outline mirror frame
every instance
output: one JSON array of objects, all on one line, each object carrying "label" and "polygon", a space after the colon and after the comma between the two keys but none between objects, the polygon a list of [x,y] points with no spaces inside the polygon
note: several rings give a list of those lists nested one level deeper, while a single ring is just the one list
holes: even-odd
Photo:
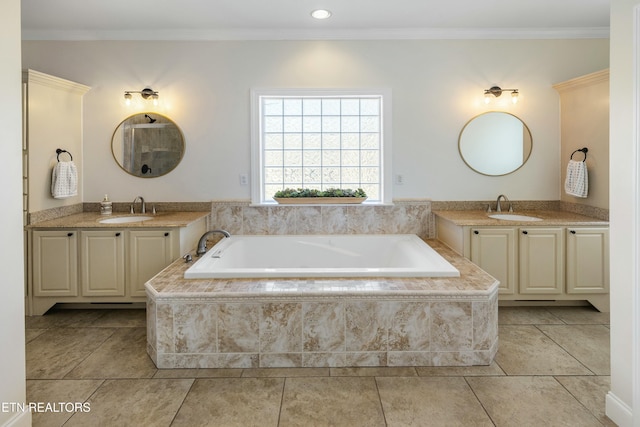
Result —
[{"label": "mirror frame", "polygon": [[[464,163],[472,170],[477,173],[487,176],[504,176],[515,172],[524,166],[530,157],[533,150],[533,138],[530,129],[524,121],[514,114],[503,111],[486,111],[473,117],[465,124],[460,132],[458,139],[458,148],[459,154]],[[476,167],[472,166],[464,155],[462,149],[462,137],[469,124],[480,117],[489,114],[494,114],[496,113],[505,114],[513,117],[522,123],[524,129],[529,138],[529,147],[526,155],[518,167],[507,172],[494,174],[480,171]]]},{"label": "mirror frame", "polygon": [[[140,178],[157,178],[166,175],[175,169],[181,162],[184,157],[186,149],[186,143],[184,134],[179,126],[172,119],[165,115],[156,112],[142,111],[130,115],[123,119],[116,127],[111,138],[111,151],[114,160],[119,167],[129,175]],[[114,139],[119,130],[127,120],[137,116],[142,116],[150,114],[155,116],[162,117],[166,122],[174,125],[180,136],[182,148],[180,155],[173,167],[161,174],[149,176],[141,173],[135,173],[126,169],[123,164],[119,161],[114,149]],[[146,166],[148,169],[148,166],[143,164],[143,168]]]}]

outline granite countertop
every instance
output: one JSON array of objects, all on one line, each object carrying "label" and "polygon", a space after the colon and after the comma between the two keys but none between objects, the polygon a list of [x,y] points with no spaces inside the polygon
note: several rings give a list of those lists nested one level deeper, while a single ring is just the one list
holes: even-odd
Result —
[{"label": "granite countertop", "polygon": [[[184,227],[210,214],[210,212],[162,212],[155,215],[149,214],[139,214],[115,213],[111,215],[102,215],[96,212],[85,212],[40,222],[28,225],[27,228],[33,229],[38,228],[126,228]],[[108,218],[125,217],[130,216],[153,216],[153,219],[144,221],[109,224],[105,224],[98,222]]]},{"label": "granite countertop", "polygon": [[511,212],[517,215],[524,215],[536,217],[542,219],[542,221],[524,221],[502,220],[490,218],[488,215],[497,214],[505,214],[510,213],[505,211],[501,212],[488,212],[481,210],[450,210],[446,211],[432,211],[438,217],[451,222],[459,226],[521,226],[519,225],[536,226],[607,226],[610,222],[566,211],[534,210]]}]

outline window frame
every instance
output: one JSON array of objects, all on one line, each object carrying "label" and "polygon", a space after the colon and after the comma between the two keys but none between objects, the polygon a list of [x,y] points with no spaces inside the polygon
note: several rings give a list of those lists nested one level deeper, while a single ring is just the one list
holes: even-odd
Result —
[{"label": "window frame", "polygon": [[381,162],[380,200],[374,202],[366,200],[364,204],[392,204],[392,197],[392,99],[391,90],[387,88],[357,89],[261,89],[251,89],[250,101],[251,105],[251,201],[253,205],[272,205],[278,202],[265,200],[264,189],[264,173],[261,119],[262,112],[261,97],[358,97],[375,96],[380,97],[381,108],[380,151]]}]

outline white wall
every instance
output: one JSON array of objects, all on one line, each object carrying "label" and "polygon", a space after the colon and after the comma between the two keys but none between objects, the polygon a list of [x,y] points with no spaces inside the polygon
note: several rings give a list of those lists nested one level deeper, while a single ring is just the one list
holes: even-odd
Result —
[{"label": "white wall", "polygon": [[639,151],[638,118],[639,111],[638,62],[640,28],[635,27],[640,21],[639,0],[612,0],[611,13],[610,122],[610,257],[611,285],[610,290],[611,312],[611,391],[607,397],[607,415],[621,426],[640,426],[640,386],[639,359],[640,333],[637,328],[640,323],[639,289],[640,283],[638,268],[640,237]]},{"label": "white wall", "polygon": [[[0,141],[2,145],[2,153],[3,165],[0,169],[0,180],[2,184],[2,209],[0,209],[0,223],[3,229],[0,268],[2,272],[2,299],[0,313],[0,341],[3,345],[0,367],[0,402],[13,403],[24,403],[26,398],[25,389],[24,283],[23,257],[22,196],[22,168],[21,107],[20,0],[3,0],[0,4],[0,50],[2,57],[0,64],[0,91],[2,98],[0,105]],[[27,426],[31,424],[30,413],[0,412],[0,425]]]},{"label": "white wall", "polygon": [[[394,186],[394,198],[431,198],[435,200],[489,200],[504,192],[511,200],[559,200],[560,181],[559,97],[552,84],[608,67],[609,40],[590,39],[584,40],[448,40],[360,41],[99,42],[23,42],[23,66],[92,86],[84,98],[84,201],[99,201],[106,192],[116,201],[129,201],[139,194],[152,201],[204,201],[223,198],[250,199],[250,188],[240,186],[238,174],[250,172],[249,92],[251,88],[301,87],[390,87],[393,95],[393,171],[404,175],[405,184]],[[114,128],[134,110],[124,106],[123,91],[142,89],[147,85],[160,92],[161,106],[156,110],[169,115],[182,127],[188,148],[182,163],[167,176],[151,179],[134,178],[121,171],[112,159],[110,141]],[[471,117],[491,109],[503,109],[524,119],[533,134],[533,151],[528,163],[514,174],[501,177],[487,177],[471,171],[459,157],[457,143],[460,130]],[[521,89],[518,105],[484,106],[483,90],[494,85]]]}]

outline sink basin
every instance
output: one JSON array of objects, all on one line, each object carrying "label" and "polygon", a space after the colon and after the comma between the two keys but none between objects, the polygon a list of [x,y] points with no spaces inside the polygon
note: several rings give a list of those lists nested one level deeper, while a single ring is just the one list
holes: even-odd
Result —
[{"label": "sink basin", "polygon": [[490,218],[503,220],[514,221],[540,221],[543,219],[541,218],[524,215],[512,214],[508,213],[510,214],[494,214],[488,215]]},{"label": "sink basin", "polygon": [[106,224],[121,224],[126,223],[139,222],[149,220],[154,218],[151,216],[146,216],[141,215],[137,216],[128,216],[116,217],[105,219],[100,220],[99,223]]}]

